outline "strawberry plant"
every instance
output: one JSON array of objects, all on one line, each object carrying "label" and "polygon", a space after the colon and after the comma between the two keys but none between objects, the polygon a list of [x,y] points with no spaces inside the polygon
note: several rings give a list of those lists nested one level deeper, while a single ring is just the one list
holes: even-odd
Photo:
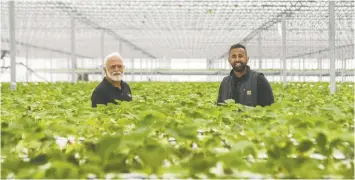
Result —
[{"label": "strawberry plant", "polygon": [[1,178],[133,178],[153,176],[164,178],[273,178],[354,178],[354,122],[354,88],[351,83],[338,84],[336,95],[329,94],[328,83],[291,83],[284,89],[280,83],[272,83],[276,104],[263,108],[259,107],[253,108],[235,104],[231,101],[222,106],[216,106],[217,94],[219,83],[166,83],[160,82],[138,83],[130,83],[134,100],[130,102],[121,102],[117,105],[99,106],[95,109],[91,108],[90,96],[97,82],[75,84],[67,83],[19,83],[17,91],[11,91],[9,83],[2,83],[1,102]]}]

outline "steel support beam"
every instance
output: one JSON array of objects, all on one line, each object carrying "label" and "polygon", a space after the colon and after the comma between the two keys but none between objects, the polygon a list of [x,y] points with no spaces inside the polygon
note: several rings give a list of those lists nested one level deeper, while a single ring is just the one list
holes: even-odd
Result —
[{"label": "steel support beam", "polygon": [[[295,69],[293,67],[294,63],[294,59],[290,59],[291,66],[290,67],[291,72]],[[292,83],[294,80],[294,75],[295,74],[291,73],[291,81]]]},{"label": "steel support beam", "polygon": [[114,37],[127,44],[133,47],[144,54],[151,58],[156,58],[155,56],[146,51],[120,36],[114,31],[110,29],[103,27],[96,23],[91,20],[87,17],[82,14],[83,13],[78,12],[78,10],[64,2],[58,2],[60,1],[56,2],[53,2],[53,5],[57,8],[61,10],[70,14],[74,13],[79,21],[80,21],[96,29],[100,29],[103,30],[108,33],[113,35]]},{"label": "steel support beam", "polygon": [[[282,16],[286,15],[287,13],[287,16],[291,16],[294,12],[296,12],[302,8],[303,6],[301,2],[299,1],[295,1],[297,2],[291,2],[291,6],[290,6],[286,9],[283,11],[279,13],[273,18],[259,26],[259,27],[248,34],[245,38],[240,41],[240,43],[246,43],[251,39],[256,36],[259,31],[262,30],[266,30],[283,20]],[[222,58],[223,56],[224,55],[229,53],[225,53],[219,57]],[[297,6],[298,3],[301,3],[301,6]],[[296,9],[292,10],[290,10],[294,8]]]},{"label": "steel support beam", "polygon": [[50,71],[50,82],[53,82],[53,64],[52,60],[53,62],[52,57],[52,53],[50,50],[49,54],[50,58],[49,57]]},{"label": "steel support beam", "polygon": [[141,76],[140,81],[142,81],[142,76],[143,78],[142,71],[143,67],[142,66],[143,62],[141,57],[140,60],[140,71],[141,69],[140,78]]},{"label": "steel support beam", "polygon": [[335,2],[333,1],[329,1],[329,52],[330,70],[330,93],[333,94],[335,93],[336,89],[335,69]]},{"label": "steel support beam", "polygon": [[72,83],[76,83],[77,82],[76,75],[76,71],[75,73],[76,67],[76,65],[77,61],[76,63],[75,46],[75,13],[71,13],[71,61],[72,67],[71,65],[72,71]]},{"label": "steel support beam", "polygon": [[10,87],[12,90],[16,90],[16,47],[15,26],[15,6],[14,1],[9,1],[9,22],[10,28],[9,26],[10,42],[10,58],[11,62],[10,64],[11,70],[10,68],[11,74],[10,80],[11,78],[11,83]]},{"label": "steel support beam", "polygon": [[[330,49],[328,48],[324,48],[326,49],[323,49],[307,53],[297,54],[299,55],[288,56],[287,59],[300,58],[298,57],[310,56],[316,54],[320,54],[324,52],[325,53],[330,51]],[[335,47],[335,49],[339,49],[348,48],[351,50],[355,49],[354,48],[354,44],[347,44],[349,45],[344,45]]]},{"label": "steel support beam", "polygon": [[258,36],[258,50],[259,64],[259,69],[260,71],[263,67],[262,66],[262,52],[261,39],[262,39],[261,35],[261,31],[259,31]]},{"label": "steel support beam", "polygon": [[[147,70],[148,70],[149,73],[149,66],[148,67],[149,63],[149,58],[144,60],[146,61],[145,65],[146,63],[145,68]],[[146,78],[147,78],[148,81],[149,78],[149,74],[148,74]]]},{"label": "steel support beam", "polygon": [[[301,73],[302,72],[301,65],[301,60],[302,59],[298,58],[298,69]],[[302,77],[298,76],[298,81],[301,82],[301,78]]]},{"label": "steel support beam", "polygon": [[318,68],[320,72],[319,77],[319,82],[322,81],[322,57],[321,59],[320,54],[317,59],[318,63]]},{"label": "steel support beam", "polygon": [[344,74],[346,67],[346,59],[343,58],[342,61],[342,82],[345,82],[346,78],[345,78]]},{"label": "steel support beam", "polygon": [[305,63],[305,57],[303,57],[302,62],[303,67],[302,67],[303,81],[303,82],[307,81],[305,79],[305,73],[306,69],[304,68],[306,68]]},{"label": "steel support beam", "polygon": [[[71,65],[70,61],[71,63],[70,57],[72,56],[68,55],[67,58],[67,68],[70,70],[71,70],[71,66],[70,63]],[[66,76],[68,77],[68,83],[71,79],[71,75]],[[70,71],[69,71],[69,73],[73,73]]]},{"label": "steel support beam", "polygon": [[[27,47],[31,48],[36,49],[47,51],[51,51],[57,53],[65,55],[71,55],[71,52],[64,51],[62,50],[54,49],[46,47],[39,46],[27,43],[16,41],[16,45],[23,46],[23,47]],[[91,57],[75,53],[76,57],[84,58],[93,59],[93,57]],[[10,43],[10,40],[6,38],[1,38],[1,42],[6,43]]]},{"label": "steel support beam", "polygon": [[134,80],[134,76],[135,66],[134,62],[135,64],[134,59],[133,57],[131,61],[132,65],[132,71],[131,78],[133,82]]},{"label": "steel support beam", "polygon": [[105,61],[104,63],[105,59],[104,44],[104,35],[105,33],[102,29],[101,31],[101,36],[100,47],[101,57],[100,57],[102,60],[102,64],[101,62],[102,66],[102,70],[101,68],[102,72],[102,78],[104,78],[105,74],[104,70],[105,66]]},{"label": "steel support beam", "polygon": [[283,64],[282,62],[283,66],[282,70],[283,74],[283,86],[285,87],[287,82],[286,77],[287,79],[286,72],[286,14],[283,14],[282,17],[282,59],[281,57]]},{"label": "steel support beam", "polygon": [[26,82],[29,82],[29,78],[31,74],[30,70],[28,68],[30,68],[28,57],[28,51],[29,47],[26,47],[26,56],[25,54],[26,58],[25,56],[26,62],[26,66],[28,67],[26,70]]}]

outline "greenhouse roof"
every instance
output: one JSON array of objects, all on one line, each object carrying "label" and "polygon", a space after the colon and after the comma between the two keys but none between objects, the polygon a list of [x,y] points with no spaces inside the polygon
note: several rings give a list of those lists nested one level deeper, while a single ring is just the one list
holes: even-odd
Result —
[{"label": "greenhouse roof", "polygon": [[[286,29],[286,58],[296,58],[304,56],[311,57],[318,57],[320,52],[326,52],[329,47],[328,31],[329,19],[328,0],[302,1],[266,0],[259,1],[247,0],[193,0],[180,0],[176,1],[162,0],[143,0],[119,1],[113,0],[91,1],[86,0],[74,1],[15,1],[15,21],[17,48],[18,54],[23,55],[25,47],[43,49],[43,51],[37,52],[36,57],[48,56],[48,49],[62,56],[71,52],[71,43],[72,17],[75,17],[75,52],[80,57],[97,58],[114,51],[120,51],[124,57],[131,58],[205,58],[210,59],[223,58],[228,51],[230,46],[236,43],[242,43],[247,46],[249,57],[259,57],[258,46],[260,42],[262,58],[280,58],[282,49],[281,28],[282,16],[285,15]],[[354,7],[354,0],[335,1],[335,47],[343,50],[336,52],[346,56],[353,57],[354,50],[354,21],[353,17]],[[1,1],[1,13],[2,49],[9,49],[9,33],[8,1]],[[102,52],[101,43],[105,44]]]}]

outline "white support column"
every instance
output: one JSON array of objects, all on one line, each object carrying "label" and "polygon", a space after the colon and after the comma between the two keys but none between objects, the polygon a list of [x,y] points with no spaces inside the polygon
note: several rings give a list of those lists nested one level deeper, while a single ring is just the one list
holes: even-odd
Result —
[{"label": "white support column", "polygon": [[294,80],[294,68],[293,67],[294,63],[294,59],[289,59],[290,63],[291,63],[290,70],[292,72],[291,75],[291,82],[295,81]]},{"label": "white support column", "polygon": [[[118,52],[122,58],[124,63],[126,59],[125,58],[123,55],[122,48],[122,41],[119,39],[117,39],[117,44],[118,42],[117,46],[118,50],[117,48]],[[131,75],[131,79],[133,80],[133,75]],[[133,58],[132,60],[132,65],[133,63]],[[133,68],[133,65],[132,66]],[[127,70],[127,67],[126,68]]]},{"label": "white support column", "polygon": [[158,67],[157,67],[159,59],[156,59],[155,57],[154,62],[154,81],[157,81],[158,79],[157,75],[157,71]]},{"label": "white support column", "polygon": [[335,2],[333,1],[329,1],[329,48],[330,74],[330,93],[333,94],[335,93],[336,89],[335,70],[335,11],[334,13],[335,6]]},{"label": "white support column", "polygon": [[52,57],[52,51],[49,51],[50,55],[49,53],[50,59],[49,57],[50,65],[50,82],[53,82],[53,68],[52,64],[53,66]]},{"label": "white support column", "polygon": [[[271,69],[276,69],[275,64],[281,65],[280,64],[280,61],[277,59],[272,58],[272,65]],[[275,78],[276,80],[275,75],[270,76],[272,77],[272,81],[275,82],[276,82]],[[280,65],[279,67],[278,66],[279,70],[281,69]],[[280,72],[279,77],[281,77],[281,73]]]},{"label": "white support column", "polygon": [[156,59],[152,58],[151,61],[151,79],[153,82],[154,78],[154,60]]},{"label": "white support column", "polygon": [[305,72],[306,74],[305,70],[306,72],[305,67],[306,67],[305,64],[305,58],[307,57],[303,57],[302,62],[303,67],[302,70],[303,78],[303,82],[305,82]]},{"label": "white support column", "polygon": [[154,71],[155,60],[153,57],[151,60],[151,66],[150,64],[151,70],[151,80],[154,81],[154,76],[155,72]]},{"label": "white support column", "polygon": [[286,14],[282,14],[282,53],[283,69],[283,86],[285,87],[287,82],[286,77]]},{"label": "white support column", "polygon": [[45,57],[41,56],[40,55],[41,59],[41,60],[43,63],[42,62],[43,68],[43,74],[44,78],[47,78],[47,76],[46,76],[48,72],[47,69],[48,71],[46,64],[46,59],[45,58],[47,57],[43,56]]},{"label": "white support column", "polygon": [[317,60],[318,60],[318,69],[320,73],[319,76],[319,81],[318,79],[319,82],[322,81],[322,59],[319,53]]},{"label": "white support column", "polygon": [[16,90],[16,47],[15,28],[15,6],[14,1],[9,1],[9,21],[10,29],[9,27],[10,41],[10,55],[11,61],[10,65],[11,69],[11,84],[10,86],[12,90]]},{"label": "white support column", "polygon": [[259,71],[263,68],[262,65],[262,53],[261,38],[262,40],[261,33],[261,29],[258,33],[258,51],[259,65]]},{"label": "white support column", "polygon": [[143,62],[141,57],[140,60],[140,74],[141,78],[140,76],[140,81],[142,81],[142,77],[143,77],[142,73],[143,67],[142,66]]},{"label": "white support column", "polygon": [[[69,54],[67,57],[67,69],[69,70],[71,66],[70,63],[71,65],[71,59],[70,61],[71,56]],[[68,79],[68,83],[71,79],[71,75],[66,76],[68,77],[67,81]]]},{"label": "white support column", "polygon": [[146,61],[145,71],[145,76],[147,79],[148,82],[149,78],[149,58],[148,58],[144,60]]},{"label": "white support column", "polygon": [[[118,42],[117,46],[118,45],[117,49],[118,47],[118,52],[123,59],[124,62],[125,60],[125,58],[122,51],[122,41],[119,39],[117,40]],[[131,76],[132,82],[133,80],[133,73]],[[132,65],[133,63],[133,58],[132,60]],[[133,68],[133,65],[132,66]]]},{"label": "white support column", "polygon": [[134,58],[132,58],[131,61],[132,66],[131,73],[132,71],[131,76],[131,78],[134,83],[134,75],[135,67],[134,62]]},{"label": "white support column", "polygon": [[[165,64],[164,62],[165,66],[164,68],[166,69],[170,69],[168,70],[172,69],[171,64],[171,58],[169,57],[164,56],[162,61],[167,63]],[[171,79],[171,75],[168,75],[168,80],[170,83]]]},{"label": "white support column", "polygon": [[153,63],[154,59],[152,57],[150,60],[150,71],[151,77],[150,77],[152,81],[153,79]]},{"label": "white support column", "polygon": [[221,76],[221,72],[220,69],[221,71],[220,65],[219,61],[220,63],[220,59],[216,59],[218,58],[214,59],[211,59],[212,62],[211,63],[214,64],[216,63],[213,63],[213,61],[217,62],[217,67],[215,68],[211,68],[217,70],[217,74],[218,78]]},{"label": "white support column", "polygon": [[28,57],[28,51],[29,47],[27,45],[26,47],[26,56],[25,54],[26,58],[25,56],[26,60],[26,67],[27,65],[26,73],[27,71],[26,76],[26,82],[29,82],[29,78],[31,74],[30,70],[29,69],[30,67]]},{"label": "white support column", "polygon": [[342,54],[341,61],[341,73],[342,71],[341,76],[341,81],[342,83],[345,82],[346,78],[345,73],[345,68],[346,68],[345,64],[347,57],[348,56],[344,54],[348,54],[347,53],[345,49],[342,49],[341,54]]},{"label": "white support column", "polygon": [[212,69],[212,60],[211,59],[207,59],[207,69],[210,69],[208,70]]},{"label": "white support column", "polygon": [[301,68],[301,60],[299,57],[298,62],[298,71],[297,69],[298,75],[298,81],[301,82],[301,75],[298,73],[302,71]]},{"label": "white support column", "polygon": [[77,82],[76,75],[76,59],[75,50],[76,52],[75,47],[75,14],[76,13],[72,12],[71,17],[71,61],[72,67],[71,65],[72,71],[72,83],[76,83]]},{"label": "white support column", "polygon": [[342,82],[345,82],[346,78],[345,74],[346,62],[346,57],[342,58]]},{"label": "white support column", "polygon": [[153,72],[154,77],[153,80],[156,81],[157,81],[157,63],[158,59],[156,58],[154,58],[154,65],[153,70],[154,74]]},{"label": "white support column", "polygon": [[104,60],[105,62],[105,58],[104,45],[104,37],[105,33],[104,30],[101,30],[101,34],[100,45],[100,54],[101,54],[100,58],[102,59],[102,64],[101,62],[102,66],[101,70],[102,74],[102,80],[105,76],[105,73],[103,68],[105,67]]}]

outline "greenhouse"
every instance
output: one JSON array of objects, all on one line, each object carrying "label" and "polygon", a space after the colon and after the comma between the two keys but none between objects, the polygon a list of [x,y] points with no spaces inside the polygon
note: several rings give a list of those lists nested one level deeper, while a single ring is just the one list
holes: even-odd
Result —
[{"label": "greenhouse", "polygon": [[354,179],[354,92],[355,72],[354,49],[354,0],[150,0],[129,0],[125,1],[109,0],[2,0],[1,8],[1,179],[144,179],[148,178],[171,179],[239,179],[253,178],[321,179],[326,178]]}]

